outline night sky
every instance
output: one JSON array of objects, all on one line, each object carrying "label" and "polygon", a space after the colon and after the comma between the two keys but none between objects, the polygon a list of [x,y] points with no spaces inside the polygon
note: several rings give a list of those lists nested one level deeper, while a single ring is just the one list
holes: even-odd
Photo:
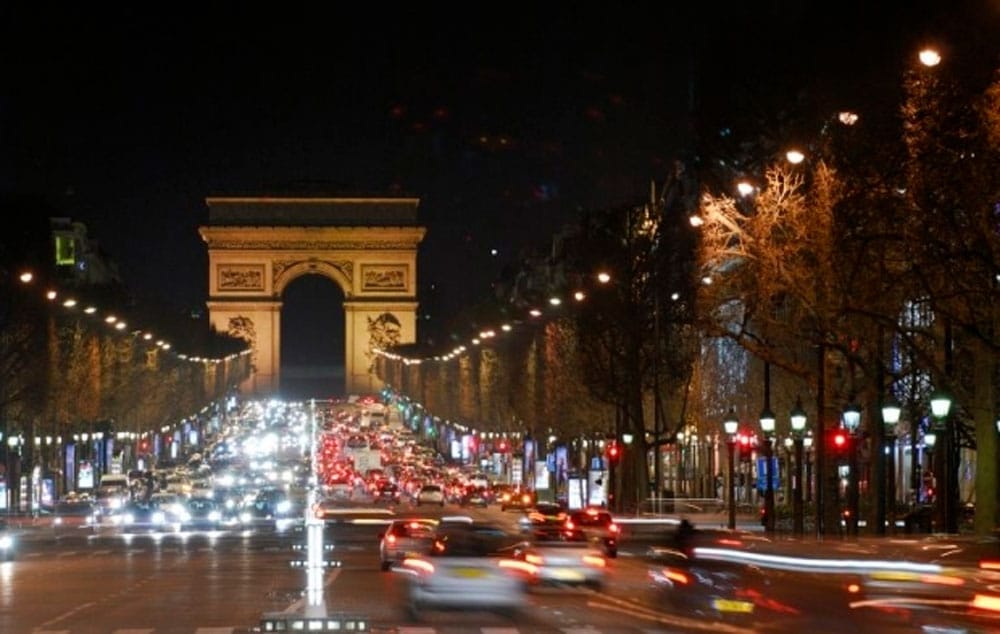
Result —
[{"label": "night sky", "polygon": [[823,2],[651,3],[646,8],[612,9],[591,3],[524,3],[324,3],[322,12],[284,3],[208,3],[186,4],[107,3],[6,3],[0,11],[5,72],[0,90],[0,190],[41,196],[64,215],[83,221],[123,271],[126,283],[138,297],[157,297],[182,306],[203,306],[207,293],[207,255],[196,228],[207,221],[206,195],[416,195],[427,234],[420,252],[421,299],[433,322],[421,327],[433,332],[466,303],[488,294],[491,280],[526,249],[548,244],[552,233],[582,210],[642,201],[653,179],[661,183],[673,158],[692,154],[698,135],[726,119],[741,85],[769,85],[775,103],[807,86],[851,100],[897,82],[900,57],[927,39],[995,27],[998,2]]}]

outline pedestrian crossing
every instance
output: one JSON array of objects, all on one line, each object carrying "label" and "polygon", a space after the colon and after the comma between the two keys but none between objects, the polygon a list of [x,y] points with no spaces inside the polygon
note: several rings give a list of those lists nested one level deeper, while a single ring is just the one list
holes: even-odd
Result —
[{"label": "pedestrian crossing", "polygon": [[[244,627],[200,627],[184,632],[179,632],[174,628],[166,628],[162,629],[152,628],[121,628],[109,631],[109,634],[160,634],[167,631],[174,632],[178,634],[247,634],[253,630]],[[33,629],[30,634],[77,634],[71,629],[52,630],[50,629]]]},{"label": "pedestrian crossing", "polygon": [[[444,626],[438,627],[419,625],[379,625],[373,624],[365,631],[374,634],[562,634],[673,634],[684,630],[625,628],[602,628],[589,625],[573,627],[561,627],[541,628],[535,624],[523,627],[511,626],[454,627]],[[250,634],[260,629],[244,627],[199,627],[181,633],[176,627],[157,628],[151,627],[126,627],[108,631],[108,634],[171,634]],[[60,630],[34,629],[30,634],[79,634],[72,629]]]}]

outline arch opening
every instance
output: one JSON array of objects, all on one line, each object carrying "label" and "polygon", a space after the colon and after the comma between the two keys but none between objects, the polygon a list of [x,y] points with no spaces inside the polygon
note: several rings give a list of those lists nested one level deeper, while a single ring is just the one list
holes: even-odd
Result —
[{"label": "arch opening", "polygon": [[280,340],[280,394],[287,399],[329,398],[345,394],[345,333],[344,294],[339,285],[328,277],[320,274],[306,274],[289,281],[282,293]]}]

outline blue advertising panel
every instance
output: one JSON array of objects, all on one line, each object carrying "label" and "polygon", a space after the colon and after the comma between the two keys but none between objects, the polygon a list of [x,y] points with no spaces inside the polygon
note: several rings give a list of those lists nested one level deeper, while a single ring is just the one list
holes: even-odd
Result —
[{"label": "blue advertising panel", "polygon": [[[780,482],[779,463],[778,458],[773,456],[771,459],[771,468],[767,470],[767,474],[771,482],[771,490],[776,491],[780,490]],[[761,457],[757,459],[757,489],[762,492],[766,490],[765,470],[767,465],[766,458]]]},{"label": "blue advertising panel", "polygon": [[557,487],[560,487],[566,483],[568,476],[568,449],[566,445],[560,445],[556,447],[555,458],[555,471]]}]

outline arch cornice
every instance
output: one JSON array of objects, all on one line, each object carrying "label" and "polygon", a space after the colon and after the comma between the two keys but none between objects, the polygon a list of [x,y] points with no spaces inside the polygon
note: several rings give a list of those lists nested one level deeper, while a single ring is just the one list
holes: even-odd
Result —
[{"label": "arch cornice", "polygon": [[214,250],[265,251],[361,251],[414,250],[424,237],[426,229],[422,227],[268,227],[204,226],[199,229],[202,238],[209,248]]},{"label": "arch cornice", "polygon": [[323,276],[335,282],[344,294],[346,300],[353,296],[352,286],[353,270],[353,261],[349,259],[341,260],[321,260],[317,258],[309,258],[300,260],[280,260],[276,259],[273,263],[273,292],[275,297],[281,297],[288,285],[296,279],[304,275],[315,274]]}]

